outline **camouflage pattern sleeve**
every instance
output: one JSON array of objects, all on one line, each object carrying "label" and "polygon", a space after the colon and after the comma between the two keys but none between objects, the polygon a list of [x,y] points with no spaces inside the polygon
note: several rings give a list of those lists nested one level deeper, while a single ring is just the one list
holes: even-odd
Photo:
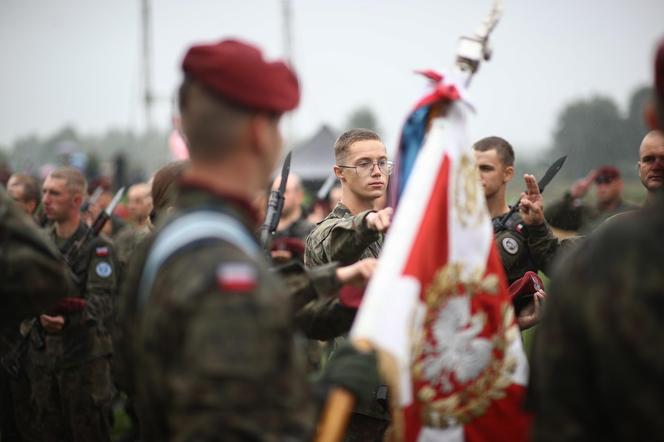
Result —
[{"label": "camouflage pattern sleeve", "polygon": [[527,244],[532,259],[536,266],[546,274],[550,274],[558,254],[573,247],[579,241],[579,237],[574,237],[562,240],[560,240],[554,235],[546,222],[537,226],[528,226]]},{"label": "camouflage pattern sleeve", "polygon": [[59,298],[66,296],[74,290],[66,265],[60,257],[55,245],[16,207],[4,190],[0,186],[0,282],[0,293],[2,293],[2,302],[0,310],[0,319],[3,324],[10,322],[18,323],[23,319],[34,316],[52,307]]},{"label": "camouflage pattern sleeve", "polygon": [[148,388],[151,405],[168,408],[156,414],[168,417],[171,434],[165,439],[178,440],[218,440],[220,436],[229,441],[260,440],[264,441],[305,440],[310,436],[314,419],[314,412],[305,378],[303,355],[296,350],[293,335],[292,311],[286,291],[279,280],[273,276],[264,264],[254,261],[232,246],[221,244],[195,253],[183,253],[162,267],[154,283],[150,305],[143,313],[141,323],[144,353],[141,357],[146,363],[139,374]]},{"label": "camouflage pattern sleeve", "polygon": [[[576,277],[574,282],[569,276],[559,272],[560,278],[554,279],[543,319],[539,325],[536,334],[528,400],[536,414],[533,441],[572,441],[593,440],[595,436],[585,429],[599,422],[588,422],[597,419],[593,412],[595,407],[590,387],[593,383],[592,369],[584,358],[591,352],[588,331],[583,322],[583,316],[587,314],[580,300],[588,294],[584,292],[584,287]],[[571,261],[564,267],[568,269],[573,265]],[[575,285],[575,292],[567,291]],[[560,285],[561,279],[569,281]]]},{"label": "camouflage pattern sleeve", "polygon": [[648,440],[655,434],[664,434],[664,422],[661,418],[661,394],[662,380],[660,367],[664,366],[664,358],[655,343],[664,339],[662,292],[664,285],[664,251],[659,240],[664,224],[664,204],[656,209],[632,218],[626,218],[589,237],[562,261],[553,278],[545,312],[536,335],[530,385],[530,401],[536,414],[534,425],[534,440]]},{"label": "camouflage pattern sleeve", "polygon": [[560,229],[574,231],[580,230],[585,225],[597,216],[593,208],[585,204],[576,204],[570,193],[566,191],[563,198],[548,205],[545,209],[545,219],[553,226]]},{"label": "camouflage pattern sleeve", "polygon": [[311,267],[337,261],[342,265],[349,265],[359,260],[369,245],[380,238],[380,234],[368,228],[365,221],[366,216],[373,211],[365,211],[356,215],[342,218],[329,218],[320,223],[309,235],[306,240],[305,264]]},{"label": "camouflage pattern sleeve", "polygon": [[88,322],[93,322],[102,330],[103,334],[109,333],[116,299],[118,286],[116,260],[114,250],[110,242],[98,236],[91,244],[87,278],[85,292],[86,305],[83,314],[83,321]]},{"label": "camouflage pattern sleeve", "polygon": [[293,260],[285,264],[272,269],[272,270],[279,275],[284,282],[287,290],[291,299],[294,313],[298,311],[304,306],[310,302],[321,297],[327,297],[335,295],[340,288],[340,284],[336,276],[336,271],[338,267],[338,263],[332,263],[308,269],[303,266],[300,262]]},{"label": "camouflage pattern sleeve", "polygon": [[329,340],[347,333],[350,329],[356,314],[357,310],[343,306],[337,298],[325,298],[311,301],[297,312],[295,319],[295,323],[307,338],[319,340]]}]

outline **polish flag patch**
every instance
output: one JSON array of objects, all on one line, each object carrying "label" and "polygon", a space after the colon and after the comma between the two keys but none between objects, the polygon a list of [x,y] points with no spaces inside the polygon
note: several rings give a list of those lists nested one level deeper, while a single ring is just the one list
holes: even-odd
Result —
[{"label": "polish flag patch", "polygon": [[109,248],[104,246],[105,247],[98,247],[95,249],[95,253],[97,257],[107,257],[109,254]]},{"label": "polish flag patch", "polygon": [[216,273],[217,286],[220,290],[226,292],[237,292],[244,293],[252,291],[257,287],[257,271],[253,266],[247,263],[240,262],[236,263],[225,263],[218,266]]}]

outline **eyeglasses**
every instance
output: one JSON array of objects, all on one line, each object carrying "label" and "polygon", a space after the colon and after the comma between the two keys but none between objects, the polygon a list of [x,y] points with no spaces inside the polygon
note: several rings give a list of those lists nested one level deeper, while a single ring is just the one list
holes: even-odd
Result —
[{"label": "eyeglasses", "polygon": [[350,168],[355,169],[357,175],[365,177],[371,175],[375,166],[378,166],[380,172],[387,176],[391,175],[393,171],[393,162],[388,160],[380,160],[376,161],[362,160],[354,166],[341,165],[337,165],[337,167],[344,168]]}]

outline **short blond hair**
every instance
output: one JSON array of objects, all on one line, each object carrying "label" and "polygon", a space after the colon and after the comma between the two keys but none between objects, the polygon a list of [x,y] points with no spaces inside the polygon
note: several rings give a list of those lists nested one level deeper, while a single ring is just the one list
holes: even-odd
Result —
[{"label": "short blond hair", "polygon": [[65,179],[66,187],[72,194],[80,193],[82,195],[87,195],[87,181],[81,172],[75,168],[67,166],[57,168],[48,175],[52,178]]},{"label": "short blond hair", "polygon": [[375,140],[382,143],[380,136],[372,130],[361,128],[354,128],[342,133],[336,141],[334,147],[335,159],[337,163],[341,162],[347,156],[350,146],[356,142],[370,140]]}]

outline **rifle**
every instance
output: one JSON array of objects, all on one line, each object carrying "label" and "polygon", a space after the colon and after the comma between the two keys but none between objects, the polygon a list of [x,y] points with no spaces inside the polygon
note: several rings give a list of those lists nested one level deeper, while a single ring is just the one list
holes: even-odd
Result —
[{"label": "rifle", "polygon": [[[499,218],[493,219],[493,224],[494,234],[496,234],[511,227],[511,219],[519,209],[520,200],[510,207],[510,211]],[[547,170],[545,174],[538,184],[540,193],[542,193],[546,187],[556,175],[562,167],[566,160],[567,156],[563,156],[554,162]]]},{"label": "rifle", "polygon": [[284,161],[281,174],[281,181],[278,189],[270,192],[265,219],[260,229],[260,241],[263,248],[266,252],[269,250],[269,244],[276,231],[281,215],[283,208],[286,185],[290,170],[291,156],[292,152],[289,152]]},{"label": "rifle", "polygon": [[98,236],[106,223],[110,218],[115,208],[124,194],[125,187],[121,187],[116,193],[111,202],[104,211],[100,212],[90,228],[88,230],[85,235],[78,240],[73,242],[63,253],[64,260],[71,268],[73,263],[74,258],[78,256],[83,246],[92,238]]}]

